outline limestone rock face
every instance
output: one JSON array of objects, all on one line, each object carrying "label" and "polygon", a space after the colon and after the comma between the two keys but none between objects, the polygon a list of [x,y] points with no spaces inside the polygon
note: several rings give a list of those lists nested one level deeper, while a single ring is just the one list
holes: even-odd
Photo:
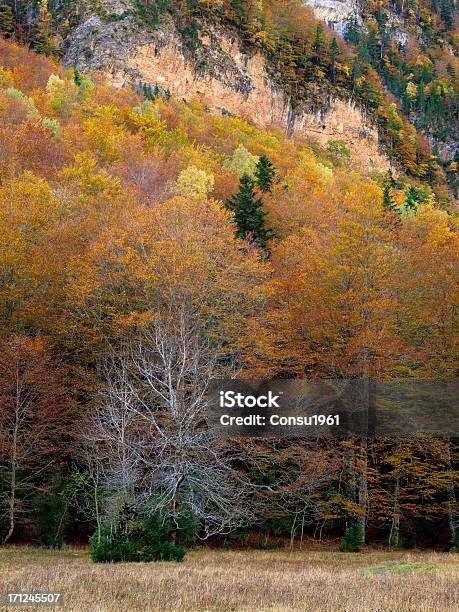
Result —
[{"label": "limestone rock face", "polygon": [[88,12],[81,15],[79,24],[67,37],[64,62],[83,71],[99,70],[105,72],[116,86],[147,84],[168,91],[174,96],[188,100],[199,98],[211,111],[230,113],[244,117],[266,128],[273,127],[283,129],[290,135],[305,135],[325,146],[329,140],[343,140],[350,149],[355,167],[364,172],[385,171],[391,164],[380,150],[378,132],[363,111],[351,101],[327,96],[321,109],[300,107],[287,97],[270,76],[264,56],[244,50],[236,34],[214,24],[203,23],[200,33],[200,45],[190,53],[170,16],[164,17],[154,30],[141,28],[127,0],[103,0],[101,13]]},{"label": "limestone rock face", "polygon": [[328,26],[336,31],[341,35],[343,35],[346,22],[351,15],[355,15],[360,22],[359,5],[357,0],[304,0],[304,3],[312,9],[316,17],[324,21]]}]

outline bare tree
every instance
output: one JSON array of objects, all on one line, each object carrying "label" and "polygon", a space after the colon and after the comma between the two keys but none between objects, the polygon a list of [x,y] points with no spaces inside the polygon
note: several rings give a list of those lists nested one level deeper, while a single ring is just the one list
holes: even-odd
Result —
[{"label": "bare tree", "polygon": [[210,382],[216,375],[218,347],[211,346],[201,320],[188,301],[184,300],[179,304],[157,310],[154,320],[144,328],[139,338],[128,343],[120,353],[111,356],[105,364],[106,388],[92,415],[88,439],[99,451],[92,456],[97,456],[106,494],[106,519],[113,521],[122,504],[126,503],[137,512],[152,514],[158,512],[178,523],[181,516],[191,511],[200,523],[204,537],[214,534],[228,532],[253,520],[250,504],[253,488],[236,467],[242,459],[241,452],[219,439],[207,426],[205,417]]}]

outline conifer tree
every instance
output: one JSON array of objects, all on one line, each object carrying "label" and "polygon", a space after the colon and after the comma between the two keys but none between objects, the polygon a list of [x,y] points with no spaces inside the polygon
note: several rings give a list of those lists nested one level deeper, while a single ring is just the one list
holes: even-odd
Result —
[{"label": "conifer tree", "polygon": [[361,65],[358,57],[357,55],[354,59],[352,66],[351,73],[351,77],[353,89],[354,93],[355,89],[357,82],[361,75]]},{"label": "conifer tree", "polygon": [[40,14],[35,34],[33,45],[34,49],[39,53],[46,55],[59,55],[59,48],[55,40],[53,24],[53,18],[48,8],[48,4],[47,0],[41,0],[40,5]]},{"label": "conifer tree", "polygon": [[376,31],[371,28],[368,34],[366,43],[366,47],[368,51],[370,62],[374,67],[378,67],[380,62],[381,50],[380,43],[378,39]]},{"label": "conifer tree", "polygon": [[345,26],[344,35],[344,39],[349,43],[357,45],[359,44],[361,36],[359,24],[355,15],[351,13],[351,16],[347,20]]},{"label": "conifer tree", "polygon": [[396,186],[396,182],[393,176],[392,170],[389,169],[385,176],[383,188],[383,205],[386,210],[391,210],[396,211],[397,207],[394,199],[392,195],[391,190]]},{"label": "conifer tree", "polygon": [[12,8],[9,4],[2,2],[4,3],[0,3],[0,32],[6,37],[12,34],[14,30],[14,17]]},{"label": "conifer tree", "polygon": [[263,208],[263,203],[262,199],[257,197],[255,191],[256,181],[244,173],[240,180],[239,189],[236,195],[226,201],[226,205],[234,214],[234,218],[238,229],[236,235],[240,238],[248,238],[257,243],[264,249],[272,233],[266,226],[266,214]]},{"label": "conifer tree", "polygon": [[256,166],[255,177],[258,186],[263,193],[269,192],[272,186],[276,171],[273,165],[266,155],[262,154]]},{"label": "conifer tree", "polygon": [[456,79],[456,72],[454,66],[450,63],[452,62],[448,62],[447,67],[446,69],[449,76],[454,79],[455,77]]},{"label": "conifer tree", "polygon": [[315,65],[321,65],[321,54],[323,47],[324,38],[323,37],[323,30],[322,25],[318,22],[316,29],[315,36],[312,48],[313,53],[312,60]]},{"label": "conifer tree", "polygon": [[418,89],[418,110],[422,113],[426,112],[425,111],[425,103],[426,105],[425,93],[424,84],[421,82]]},{"label": "conifer tree", "polygon": [[383,196],[383,205],[386,210],[396,210],[396,204],[394,199],[391,193],[391,189],[389,185],[387,183],[384,187]]},{"label": "conifer tree", "polygon": [[403,211],[405,212],[416,211],[418,207],[419,203],[419,195],[415,187],[410,185],[405,192],[405,196],[403,204]]},{"label": "conifer tree", "polygon": [[331,76],[331,80],[333,84],[336,84],[336,64],[340,54],[339,46],[337,42],[336,37],[333,37],[330,46],[331,70],[330,68]]}]

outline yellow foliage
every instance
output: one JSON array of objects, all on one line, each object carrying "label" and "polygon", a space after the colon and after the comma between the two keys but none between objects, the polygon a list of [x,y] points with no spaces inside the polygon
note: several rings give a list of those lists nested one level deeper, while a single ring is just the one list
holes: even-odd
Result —
[{"label": "yellow foliage", "polygon": [[51,106],[56,112],[69,112],[72,105],[76,103],[78,91],[78,87],[73,80],[64,80],[53,74],[49,77],[46,88],[46,92]]},{"label": "yellow foliage", "polygon": [[180,173],[176,181],[172,186],[172,189],[175,194],[184,196],[193,195],[205,195],[210,192],[211,192],[214,186],[214,176],[209,174],[195,166],[189,166]]}]

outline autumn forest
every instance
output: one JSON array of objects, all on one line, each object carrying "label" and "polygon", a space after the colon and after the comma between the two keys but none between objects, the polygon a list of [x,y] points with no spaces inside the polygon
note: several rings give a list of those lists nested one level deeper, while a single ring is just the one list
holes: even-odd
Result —
[{"label": "autumn forest", "polygon": [[[269,27],[270,12],[252,19],[236,2],[225,2],[226,12],[219,16],[279,63],[288,94],[309,100],[317,78],[363,98],[374,110],[391,170],[371,173],[357,172],[347,143],[336,138],[324,146],[305,136],[290,137],[280,129],[264,130],[249,121],[227,113],[215,114],[197,100],[187,101],[139,87],[114,88],[101,73],[86,74],[62,64],[44,28],[38,46],[12,25],[0,42],[0,534],[1,543],[32,543],[51,548],[90,542],[93,561],[179,560],[201,539],[218,546],[274,548],[307,538],[334,542],[342,551],[357,551],[367,545],[459,551],[459,447],[457,438],[393,437],[330,439],[214,439],[203,421],[209,381],[216,378],[297,378],[452,379],[457,373],[457,319],[459,246],[454,186],[455,165],[437,159],[419,126],[437,112],[437,135],[453,122],[447,90],[454,78],[440,58],[440,76],[420,68],[411,80],[394,48],[387,61],[377,60],[368,41],[348,28],[348,37],[359,36],[360,56],[313,23],[305,40],[301,31],[278,38]],[[216,2],[200,2],[193,14],[215,11]],[[150,3],[140,2],[143,19],[154,19]],[[439,93],[429,107],[428,91]],[[418,125],[411,121],[422,103]]]}]

